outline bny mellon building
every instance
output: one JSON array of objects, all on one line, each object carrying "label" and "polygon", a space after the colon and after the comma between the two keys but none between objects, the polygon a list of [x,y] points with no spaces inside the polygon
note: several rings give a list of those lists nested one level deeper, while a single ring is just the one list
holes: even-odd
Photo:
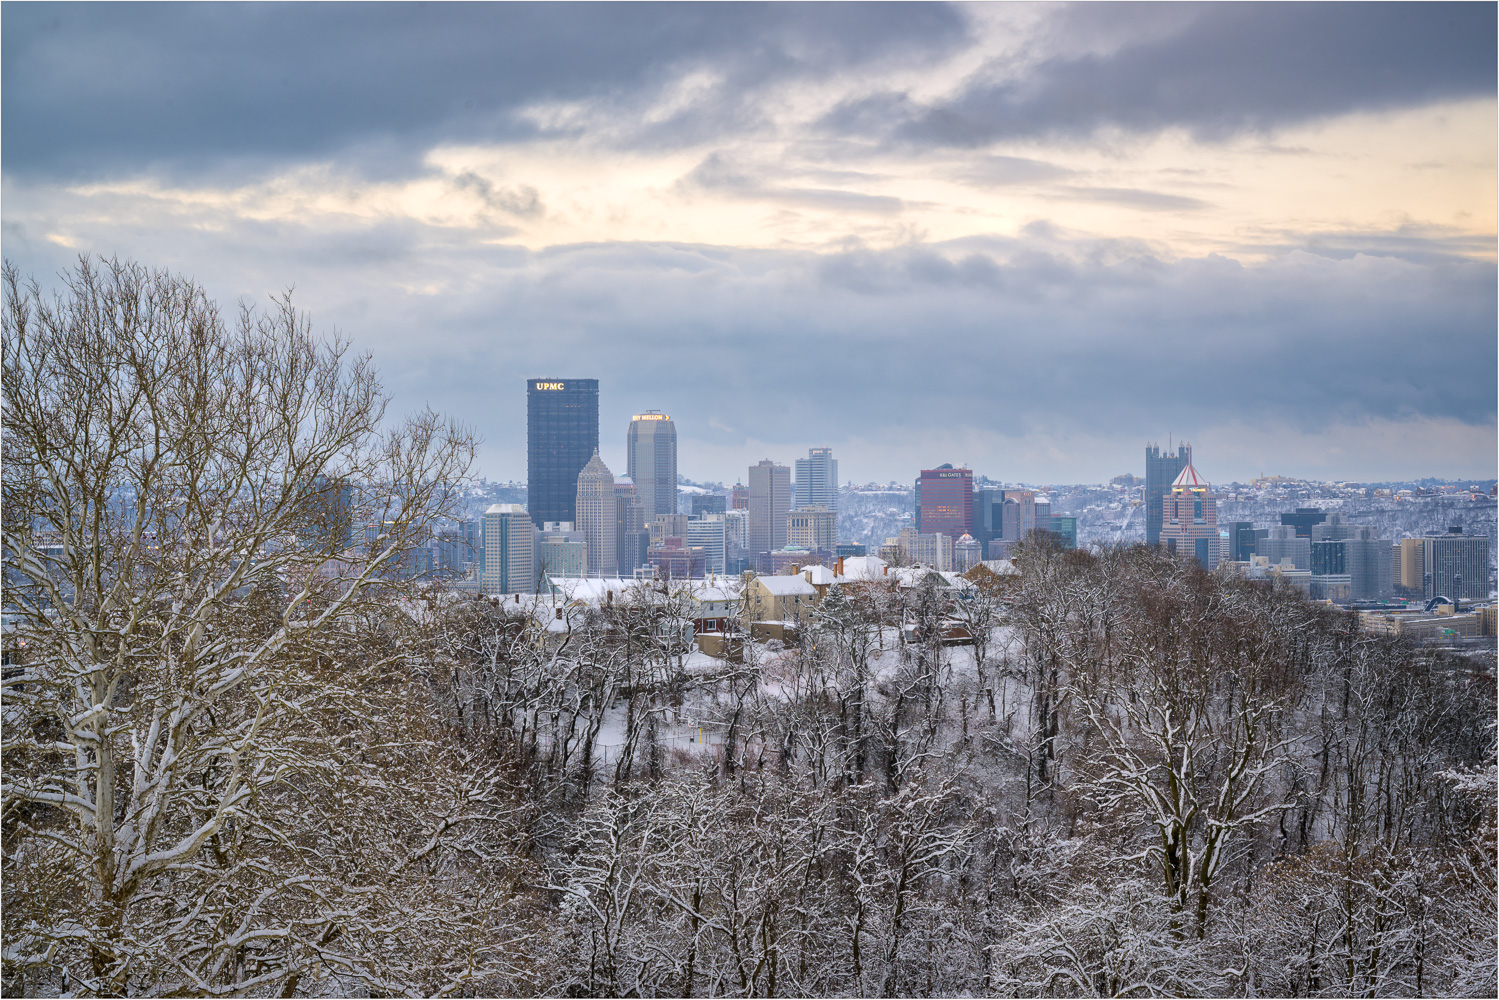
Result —
[{"label": "bny mellon building", "polygon": [[677,514],[677,439],[674,423],[668,415],[654,409],[634,416],[629,427],[627,443],[627,475],[635,483],[647,523],[659,515]]}]

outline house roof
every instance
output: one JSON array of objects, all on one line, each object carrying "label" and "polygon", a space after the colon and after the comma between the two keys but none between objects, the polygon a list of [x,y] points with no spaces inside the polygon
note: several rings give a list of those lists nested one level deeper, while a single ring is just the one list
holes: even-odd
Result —
[{"label": "house roof", "polygon": [[815,588],[800,574],[792,576],[757,576],[754,580],[772,595],[777,597],[802,595],[809,596],[816,593]]}]

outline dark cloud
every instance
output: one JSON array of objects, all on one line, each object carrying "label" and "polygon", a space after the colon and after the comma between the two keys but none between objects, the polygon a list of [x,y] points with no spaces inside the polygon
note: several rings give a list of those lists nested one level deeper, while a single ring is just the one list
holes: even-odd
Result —
[{"label": "dark cloud", "polygon": [[[516,116],[517,109],[537,101],[591,99],[615,102],[624,110],[674,81],[683,69],[705,65],[726,76],[723,101],[699,112],[727,127],[735,120],[725,104],[767,81],[836,72],[871,59],[943,51],[963,37],[960,13],[943,5],[536,4],[309,4],[6,4],[3,9],[3,134],[6,171],[93,174],[153,166],[189,169],[325,156],[357,147],[368,153],[358,159],[391,171],[409,170],[429,145],[444,139],[501,140],[533,135],[537,126]],[[655,130],[685,132],[691,124],[680,116]]]},{"label": "dark cloud", "polygon": [[[124,225],[100,234],[95,245],[196,274],[226,305],[240,295],[254,300],[292,284],[320,330],[337,326],[375,356],[400,409],[429,403],[477,426],[488,441],[491,476],[524,474],[524,377],[539,369],[602,379],[606,426],[624,427],[631,409],[654,405],[673,413],[683,434],[711,445],[719,462],[752,442],[938,440],[955,433],[992,433],[1013,446],[1082,435],[1151,437],[1201,426],[1293,427],[1309,441],[1336,441],[1337,428],[1378,419],[1451,421],[1491,429],[1496,419],[1495,265],[1442,253],[1433,233],[1408,257],[1388,234],[1337,234],[1338,255],[1290,249],[1252,266],[1217,256],[1169,261],[1136,240],[1083,241],[1042,223],[1013,238],[990,236],[937,245],[825,254],[666,243],[597,243],[534,251],[479,244],[465,234],[408,222],[313,233],[295,223],[233,222],[227,231],[164,230],[144,235]],[[19,245],[21,268],[46,280],[69,256],[63,249],[35,240]],[[855,479],[908,475],[899,468],[849,468]],[[1392,468],[1416,468],[1421,455],[1390,455]],[[993,456],[969,455],[1001,475],[1002,446]],[[1043,478],[1054,473],[1039,465],[1009,474]]]},{"label": "dark cloud", "polygon": [[[1496,6],[1491,3],[1395,3],[1257,4],[1221,3],[1198,7],[1180,24],[1104,54],[1058,55],[1013,79],[996,66],[953,99],[920,108],[900,94],[866,98],[829,116],[828,128],[897,136],[906,141],[968,147],[1019,136],[1090,134],[1103,127],[1145,132],[1180,126],[1208,139],[1349,112],[1415,106],[1438,100],[1495,94]],[[1113,22],[1137,9],[1126,5],[1087,4],[1063,10],[1049,35],[1063,45],[1069,30],[1085,36],[1105,35],[1093,21]],[[1150,4],[1138,13],[1160,12]]]}]

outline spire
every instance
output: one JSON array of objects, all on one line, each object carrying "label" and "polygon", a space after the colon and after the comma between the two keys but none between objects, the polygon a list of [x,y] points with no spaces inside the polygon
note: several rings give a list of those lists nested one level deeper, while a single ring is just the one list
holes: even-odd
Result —
[{"label": "spire", "polygon": [[1187,460],[1181,472],[1173,483],[1171,488],[1173,492],[1182,491],[1192,491],[1197,492],[1209,490],[1210,484],[1202,478],[1193,465],[1191,457],[1191,449],[1190,444],[1187,448]]}]

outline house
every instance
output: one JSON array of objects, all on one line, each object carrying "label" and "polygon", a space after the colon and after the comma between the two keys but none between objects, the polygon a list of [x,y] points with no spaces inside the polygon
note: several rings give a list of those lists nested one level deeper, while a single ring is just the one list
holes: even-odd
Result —
[{"label": "house", "polygon": [[817,599],[818,591],[802,574],[788,576],[751,576],[746,584],[744,592],[744,615],[747,623],[779,621],[803,627],[808,623],[812,609]]}]

